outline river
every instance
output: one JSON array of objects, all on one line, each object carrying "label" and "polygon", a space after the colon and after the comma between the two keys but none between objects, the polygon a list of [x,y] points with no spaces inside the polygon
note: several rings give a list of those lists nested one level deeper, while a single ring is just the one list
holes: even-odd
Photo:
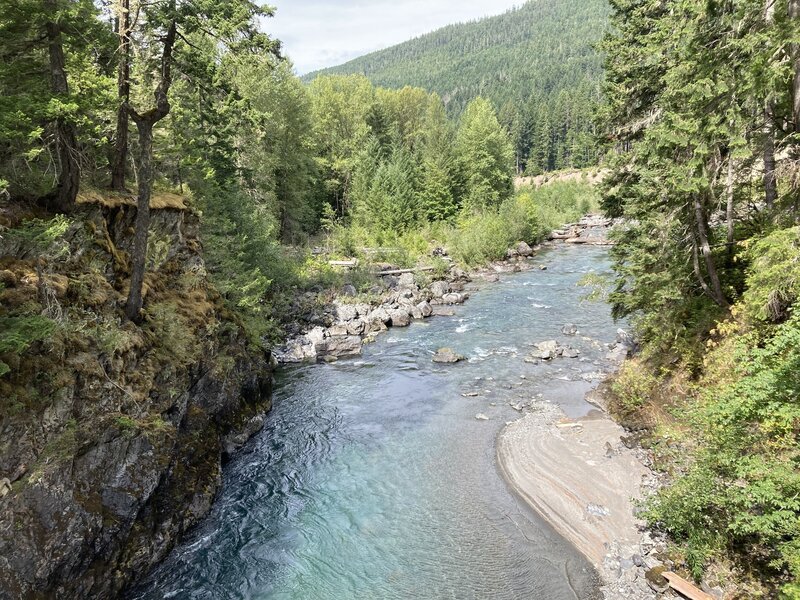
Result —
[{"label": "river", "polygon": [[[206,599],[468,599],[580,600],[597,598],[597,577],[589,563],[509,491],[496,469],[495,438],[506,422],[520,417],[512,405],[540,395],[560,405],[571,416],[581,416],[593,408],[582,397],[597,381],[597,372],[608,368],[605,344],[614,341],[616,329],[606,304],[581,300],[587,291],[576,284],[587,272],[606,273],[610,265],[605,248],[560,245],[536,255],[535,262],[549,268],[502,276],[501,282],[484,286],[452,317],[438,317],[382,334],[358,359],[283,369],[277,376],[273,408],[262,431],[225,467],[222,488],[209,516],[128,596],[137,600],[169,598]],[[581,351],[580,358],[533,364],[522,361],[531,343],[552,339],[569,343]],[[435,365],[431,354],[441,346],[450,346],[470,360],[454,365]],[[564,323],[577,323],[580,334],[571,338],[560,333]],[[490,420],[476,420],[478,412]]]}]

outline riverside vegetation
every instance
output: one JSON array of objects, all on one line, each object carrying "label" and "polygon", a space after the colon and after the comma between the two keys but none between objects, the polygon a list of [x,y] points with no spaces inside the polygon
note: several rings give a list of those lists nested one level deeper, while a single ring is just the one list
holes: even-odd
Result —
[{"label": "riverside vegetation", "polygon": [[627,225],[617,232],[613,254],[618,275],[610,298],[617,316],[631,315],[643,348],[639,358],[625,367],[613,385],[617,412],[629,427],[650,431],[644,438],[671,482],[645,508],[650,523],[670,534],[674,543],[673,561],[691,575],[728,588],[735,598],[800,598],[800,317],[796,309],[800,296],[800,228],[798,222],[797,160],[800,125],[800,4],[795,0],[718,2],[613,0],[612,31],[602,46],[607,54],[604,121],[614,152],[602,199],[608,215],[625,217]]},{"label": "riverside vegetation", "polygon": [[[370,263],[433,267],[433,277],[444,278],[449,265],[432,251],[444,246],[457,265],[474,266],[502,257],[517,242],[537,243],[554,227],[576,219],[598,203],[595,192],[581,182],[514,191],[514,147],[491,102],[476,96],[457,120],[448,116],[441,98],[420,88],[378,89],[363,76],[323,76],[304,86],[274,40],[259,30],[259,20],[273,13],[246,0],[228,2],[47,0],[0,0],[0,335],[0,501],[2,505],[0,589],[13,597],[116,597],[135,576],[160,561],[185,531],[206,514],[220,482],[222,460],[258,430],[270,405],[271,346],[305,327],[347,283],[366,296],[378,283]],[[328,265],[331,258],[361,258],[361,267],[342,273]]]}]

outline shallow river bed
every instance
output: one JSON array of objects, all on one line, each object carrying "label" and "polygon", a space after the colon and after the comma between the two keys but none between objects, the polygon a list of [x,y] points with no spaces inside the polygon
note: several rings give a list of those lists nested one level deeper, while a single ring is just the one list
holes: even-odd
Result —
[{"label": "shallow river bed", "polygon": [[[597,578],[589,563],[510,492],[496,469],[495,438],[505,423],[521,416],[513,406],[539,396],[559,404],[569,416],[581,416],[594,408],[582,399],[608,365],[605,356],[617,330],[606,304],[581,301],[587,290],[576,284],[587,272],[604,273],[609,267],[605,248],[561,245],[538,255],[534,261],[549,268],[508,275],[479,291],[452,317],[435,318],[384,334],[359,359],[284,369],[277,378],[274,405],[264,428],[226,467],[222,489],[211,513],[132,594],[129,598],[387,599],[478,598],[544,600],[596,599]],[[533,344],[551,338],[580,350],[580,358],[528,364],[522,360]],[[445,366],[432,363],[432,352],[446,345],[469,358],[466,362]],[[577,337],[560,333],[565,323],[578,324]],[[490,420],[475,419],[480,412]]]}]

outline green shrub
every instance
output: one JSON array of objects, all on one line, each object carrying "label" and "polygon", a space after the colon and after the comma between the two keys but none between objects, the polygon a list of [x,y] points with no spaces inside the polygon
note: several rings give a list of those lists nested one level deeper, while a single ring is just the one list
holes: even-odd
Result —
[{"label": "green shrub", "polygon": [[616,406],[624,414],[632,414],[642,407],[649,401],[658,381],[645,367],[636,361],[631,360],[625,362],[612,383],[611,387]]},{"label": "green shrub", "polygon": [[[22,355],[32,344],[49,338],[56,329],[56,323],[50,319],[37,315],[0,317],[0,355],[7,354]],[[0,360],[0,376],[7,374],[11,370],[8,364]]]},{"label": "green shrub", "polygon": [[788,321],[776,327],[771,338],[764,340],[755,332],[737,336],[732,344],[720,345],[710,357],[729,367],[714,373],[712,385],[701,385],[700,402],[693,413],[698,449],[686,459],[686,474],[658,494],[650,506],[648,518],[687,546],[690,565],[696,574],[701,572],[709,557],[722,550],[739,556],[749,568],[770,570],[775,574],[787,569],[794,579],[800,577],[800,450],[798,428],[800,412],[800,315],[793,315]]}]

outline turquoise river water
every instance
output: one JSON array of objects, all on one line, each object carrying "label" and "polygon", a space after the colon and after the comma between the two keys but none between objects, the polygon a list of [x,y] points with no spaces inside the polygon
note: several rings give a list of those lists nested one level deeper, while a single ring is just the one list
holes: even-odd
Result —
[{"label": "turquoise river water", "polygon": [[[607,304],[581,301],[586,290],[576,284],[586,273],[608,271],[607,251],[603,248],[562,245],[539,254],[534,261],[549,268],[502,276],[501,282],[484,286],[452,317],[438,317],[382,334],[358,359],[283,369],[277,376],[273,408],[262,431],[225,467],[222,488],[210,514],[128,597],[136,600],[167,599],[473,599],[581,600],[597,598],[597,576],[586,560],[510,492],[497,471],[494,440],[506,422],[520,417],[510,405],[542,395],[576,417],[593,409],[582,397],[595,384],[616,331]],[[582,351],[580,358],[534,364],[522,361],[531,344],[552,338],[570,344]],[[455,365],[435,365],[431,353],[445,345],[453,348],[470,359]],[[565,323],[577,323],[581,334],[569,338],[560,332]],[[475,420],[478,412],[489,416],[489,421]]]}]

